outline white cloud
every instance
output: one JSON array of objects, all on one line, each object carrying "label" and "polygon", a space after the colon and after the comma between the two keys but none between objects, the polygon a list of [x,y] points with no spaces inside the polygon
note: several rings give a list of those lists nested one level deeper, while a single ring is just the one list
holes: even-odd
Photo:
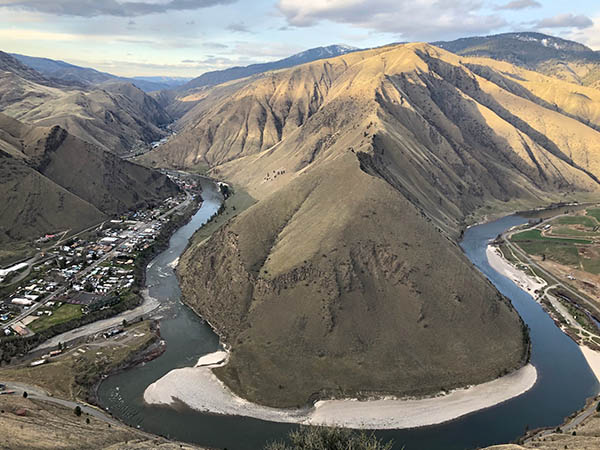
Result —
[{"label": "white cloud", "polygon": [[351,25],[380,32],[392,33],[405,39],[429,40],[478,33],[488,33],[506,25],[506,21],[498,15],[483,12],[483,2],[479,0],[457,0],[452,2],[439,0],[297,0],[279,0],[278,7],[290,26],[303,27],[310,26],[324,20]]},{"label": "white cloud", "polygon": [[577,29],[568,34],[563,36],[564,37],[581,43],[586,45],[595,50],[600,50],[600,16],[593,18],[593,26],[583,29]]},{"label": "white cloud", "polygon": [[539,28],[573,28],[582,29],[590,27],[594,25],[594,22],[588,17],[584,15],[564,14],[560,14],[558,15],[540,20],[536,25]]},{"label": "white cloud", "polygon": [[230,4],[238,0],[139,0],[135,1],[105,0],[0,0],[0,8],[16,8],[56,15],[91,17],[103,15],[112,16],[128,17],[182,10],[195,10],[220,4]]},{"label": "white cloud", "polygon": [[496,9],[501,10],[520,10],[530,8],[541,8],[542,4],[535,0],[514,0],[502,5],[497,7]]}]

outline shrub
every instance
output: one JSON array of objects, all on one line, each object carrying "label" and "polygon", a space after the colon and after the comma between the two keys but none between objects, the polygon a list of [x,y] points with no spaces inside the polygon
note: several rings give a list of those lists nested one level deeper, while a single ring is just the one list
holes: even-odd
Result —
[{"label": "shrub", "polygon": [[392,442],[384,443],[378,440],[373,434],[359,433],[346,429],[339,428],[319,427],[302,427],[295,431],[292,431],[289,435],[290,444],[279,442],[268,444],[264,450],[345,450],[349,449],[356,450],[390,450],[392,447]]}]

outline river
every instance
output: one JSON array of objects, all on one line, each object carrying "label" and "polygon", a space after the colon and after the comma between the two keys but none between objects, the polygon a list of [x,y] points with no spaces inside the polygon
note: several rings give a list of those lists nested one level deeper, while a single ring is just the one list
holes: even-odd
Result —
[{"label": "river", "polygon": [[[152,433],[205,446],[233,450],[254,450],[262,448],[267,442],[283,439],[296,426],[240,417],[218,416],[194,411],[184,406],[177,408],[150,406],[143,403],[143,394],[146,387],[173,369],[194,365],[200,356],[220,349],[218,339],[207,324],[182,303],[177,279],[171,266],[173,262],[184,251],[188,241],[196,229],[203,225],[219,208],[222,198],[212,182],[204,181],[203,204],[191,221],[172,236],[169,248],[152,261],[147,270],[147,282],[151,295],[161,302],[160,334],[167,343],[167,350],[162,356],[150,362],[110,377],[101,384],[98,394],[101,405],[124,422]],[[491,408],[476,412],[444,424],[416,429],[377,431],[376,435],[385,440],[393,440],[395,449],[463,450],[509,442],[520,436],[527,427],[557,426],[567,416],[584,406],[585,399],[600,392],[598,384],[576,344],[558,329],[549,317],[530,295],[519,288],[511,281],[494,271],[489,265],[485,253],[488,241],[513,225],[524,223],[526,219],[515,216],[509,216],[497,221],[472,227],[466,231],[461,246],[467,256],[513,304],[531,330],[532,350],[531,361],[538,370],[538,380],[535,386],[523,395]]]}]

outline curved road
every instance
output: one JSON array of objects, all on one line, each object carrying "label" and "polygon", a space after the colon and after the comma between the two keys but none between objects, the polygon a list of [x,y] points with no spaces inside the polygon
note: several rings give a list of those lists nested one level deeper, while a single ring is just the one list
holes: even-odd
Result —
[{"label": "curved road", "polygon": [[23,395],[23,392],[27,392],[29,399],[38,400],[55,404],[68,408],[75,409],[78,405],[81,409],[83,414],[87,414],[108,423],[115,425],[121,425],[120,423],[102,411],[102,410],[80,402],[65,400],[53,397],[43,390],[38,387],[16,382],[5,382],[6,389],[15,391],[15,395]]}]

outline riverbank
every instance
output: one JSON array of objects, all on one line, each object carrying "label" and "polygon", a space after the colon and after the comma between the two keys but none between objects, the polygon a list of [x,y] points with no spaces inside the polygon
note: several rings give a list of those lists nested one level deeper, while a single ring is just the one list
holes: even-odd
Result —
[{"label": "riverbank", "polygon": [[[418,399],[402,399],[389,397],[373,400],[360,401],[355,399],[318,401],[312,408],[286,410],[267,407],[249,402],[233,394],[213,373],[211,368],[224,364],[223,351],[201,358],[196,366],[173,370],[147,388],[144,393],[144,399],[147,404],[177,407],[182,403],[195,410],[215,414],[250,417],[269,421],[315,425],[325,425],[361,429],[405,429],[437,424],[449,421],[470,413],[496,405],[523,394],[535,385],[537,378],[537,370],[530,364],[501,378],[482,384],[439,394],[433,397]],[[215,361],[215,365],[206,364],[211,361]]]},{"label": "riverbank", "polygon": [[497,272],[513,281],[519,287],[533,296],[535,296],[535,292],[545,287],[547,283],[542,279],[534,277],[520,270],[509,262],[502,254],[498,247],[492,245],[488,245],[486,252],[487,259],[491,267]]},{"label": "riverbank", "polygon": [[[545,281],[539,278],[535,278],[514,266],[504,257],[496,246],[490,245],[487,248],[486,253],[490,266],[500,274],[508,278],[524,290],[530,293],[535,298],[536,291],[540,292],[548,285]],[[578,345],[585,359],[599,383],[600,381],[600,352],[595,351],[584,345]]]}]

